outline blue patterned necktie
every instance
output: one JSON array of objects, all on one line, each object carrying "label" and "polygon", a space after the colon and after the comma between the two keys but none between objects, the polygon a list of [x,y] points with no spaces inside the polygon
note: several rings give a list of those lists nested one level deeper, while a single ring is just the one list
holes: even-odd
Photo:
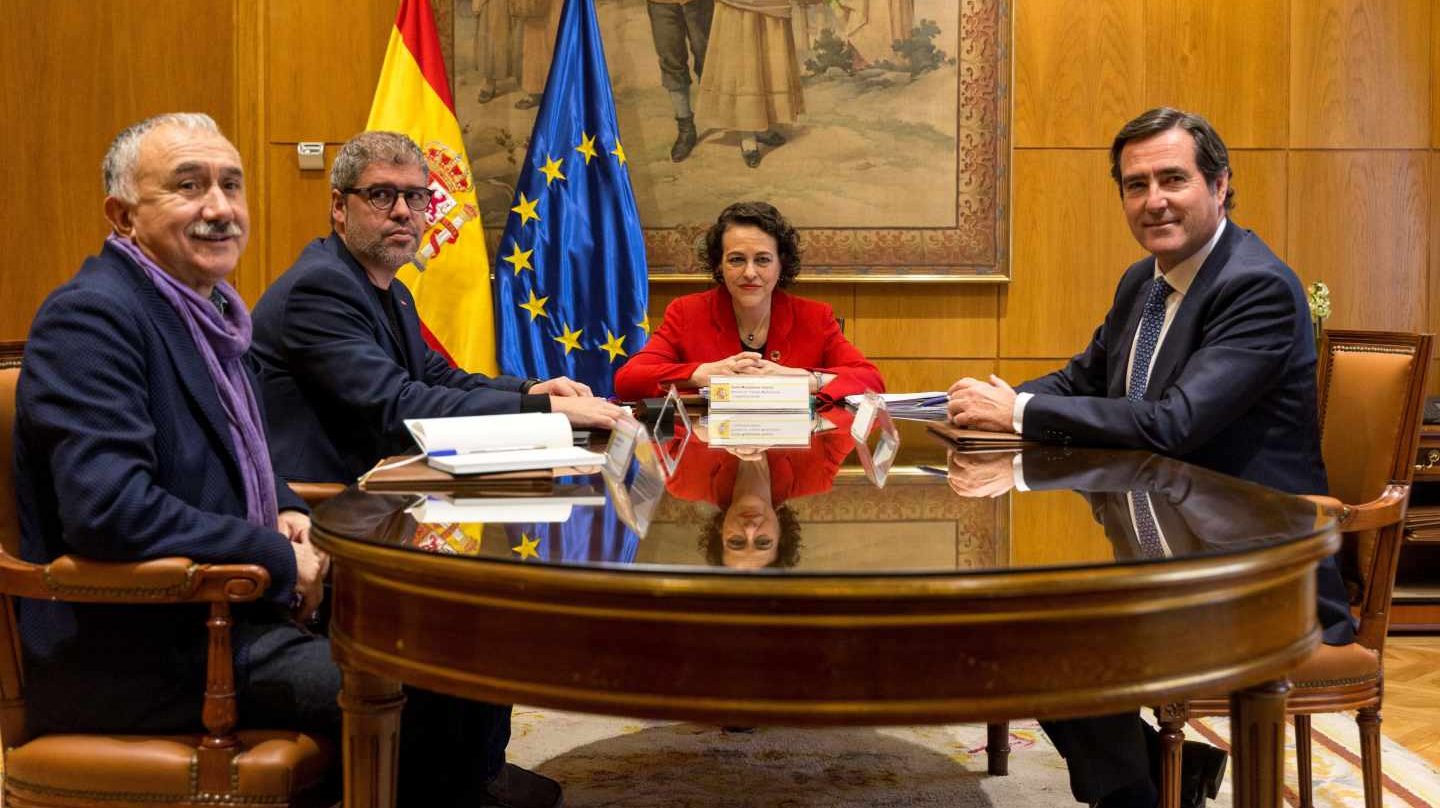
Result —
[{"label": "blue patterned necktie", "polygon": [[1156,277],[1144,305],[1127,387],[1127,399],[1138,402],[1143,399],[1148,381],[1150,364],[1164,325],[1166,299],[1173,290],[1163,277]]},{"label": "blue patterned necktie", "polygon": [[1167,556],[1156,519],[1155,519],[1148,492],[1133,492],[1128,492],[1134,516],[1134,520],[1141,558],[1158,558]]}]

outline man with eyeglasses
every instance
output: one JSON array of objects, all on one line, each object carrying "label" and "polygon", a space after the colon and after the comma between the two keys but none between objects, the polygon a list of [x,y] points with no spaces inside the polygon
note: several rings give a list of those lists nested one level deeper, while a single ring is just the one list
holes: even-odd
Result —
[{"label": "man with eyeglasses", "polygon": [[[277,473],[288,481],[351,481],[385,456],[414,450],[404,419],[540,411],[562,412],[578,426],[610,426],[621,411],[616,405],[591,395],[588,387],[564,377],[544,381],[474,374],[453,367],[423,341],[412,295],[395,275],[418,251],[431,197],[428,166],[418,146],[403,134],[375,131],[358,134],[341,147],[331,171],[331,234],[308,244],[292,267],[265,292],[255,309],[251,356],[266,409],[272,456]],[[409,687],[401,726],[446,729],[402,732],[399,805],[435,804],[432,795],[447,794],[454,805],[559,806],[564,800],[555,781],[504,762],[510,731],[510,707],[467,701]]]},{"label": "man with eyeglasses", "polygon": [[331,171],[331,234],[307,245],[293,266],[264,293],[254,311],[255,335],[251,353],[268,413],[276,471],[290,481],[353,481],[383,457],[414,450],[404,419],[541,411],[563,412],[575,426],[610,426],[621,411],[613,403],[592,396],[588,386],[561,376],[545,381],[507,376],[489,377],[455,368],[423,341],[413,296],[395,274],[413,259],[420,246],[431,196],[428,167],[418,146],[404,134],[375,131],[358,134],[341,147]]}]

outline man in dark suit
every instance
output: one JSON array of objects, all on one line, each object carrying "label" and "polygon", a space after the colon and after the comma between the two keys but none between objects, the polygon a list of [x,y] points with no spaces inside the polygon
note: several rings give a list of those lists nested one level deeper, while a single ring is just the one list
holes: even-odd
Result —
[{"label": "man in dark suit", "polygon": [[621,409],[592,395],[587,386],[564,377],[544,381],[506,376],[490,377],[457,369],[424,342],[412,295],[395,274],[413,258],[420,245],[432,192],[428,168],[421,150],[405,134],[365,131],[343,145],[331,170],[331,235],[310,242],[290,269],[265,292],[255,308],[254,363],[267,409],[276,469],[290,480],[351,482],[385,456],[414,449],[404,419],[542,411],[563,412],[575,425],[609,427]]},{"label": "man in dark suit", "polygon": [[[1297,276],[1253,233],[1227,221],[1233,194],[1227,148],[1203,117],[1158,107],[1127,123],[1111,144],[1111,169],[1132,234],[1151,255],[1131,265],[1120,279],[1111,309],[1086,348],[1059,371],[1013,388],[994,375],[988,382],[965,378],[950,387],[950,419],[959,426],[1017,433],[1040,441],[1145,449],[1294,493],[1324,493],[1328,487],[1320,453],[1315,378],[1316,354],[1305,294]],[[1069,765],[1076,800],[1108,806],[1153,806],[1157,798],[1145,749],[1148,730],[1135,714],[1044,724]],[[1327,643],[1346,643],[1353,639],[1344,590],[1332,558],[1318,570],[1319,611]],[[1217,758],[1196,746],[1187,748],[1187,764],[1205,765],[1213,775]],[[1192,805],[1203,805],[1203,796],[1190,794]]]},{"label": "man in dark suit", "polygon": [[[257,563],[269,571],[270,587],[261,601],[234,609],[233,640],[241,720],[250,725],[293,727],[339,738],[338,675],[327,644],[297,625],[316,610],[326,562],[309,541],[309,519],[303,505],[272,472],[260,415],[242,360],[251,332],[245,303],[226,282],[247,242],[248,217],[239,155],[207,115],[159,115],[128,128],[117,137],[104,160],[105,214],[113,230],[100,251],[44,302],[31,326],[16,395],[15,466],[23,558],[45,564],[66,553],[115,562],[181,555],[203,563]],[[190,731],[199,728],[208,642],[203,607],[91,605],[21,599],[17,604],[25,667],[27,721],[33,732]]]}]

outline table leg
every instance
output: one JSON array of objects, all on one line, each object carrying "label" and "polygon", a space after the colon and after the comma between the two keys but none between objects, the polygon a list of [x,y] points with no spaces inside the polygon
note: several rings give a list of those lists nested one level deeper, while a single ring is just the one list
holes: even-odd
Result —
[{"label": "table leg", "polygon": [[1180,808],[1181,791],[1182,754],[1184,738],[1184,726],[1188,719],[1188,703],[1166,703],[1154,709],[1160,730],[1161,777],[1160,782],[1160,808]]},{"label": "table leg", "polygon": [[1230,700],[1232,754],[1235,764],[1234,785],[1234,808],[1279,808],[1282,804],[1284,772],[1285,707],[1290,685],[1286,680],[1276,680],[1233,693]]},{"label": "table leg", "polygon": [[405,699],[400,683],[347,668],[342,665],[342,689],[338,700],[343,713],[343,748],[344,808],[395,808],[401,712]]}]

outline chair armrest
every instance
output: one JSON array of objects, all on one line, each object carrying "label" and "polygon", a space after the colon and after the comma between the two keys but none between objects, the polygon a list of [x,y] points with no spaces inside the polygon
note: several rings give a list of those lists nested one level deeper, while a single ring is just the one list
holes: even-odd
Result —
[{"label": "chair armrest", "polygon": [[1339,520],[1339,529],[1346,532],[1371,530],[1399,523],[1404,519],[1410,488],[1409,483],[1390,483],[1376,499],[1357,505],[1345,505]]},{"label": "chair armrest", "polygon": [[0,552],[0,591],[13,596],[72,602],[117,603],[245,602],[258,599],[269,586],[269,572],[257,565],[225,564],[199,564],[185,558],[174,557],[135,562],[102,562],[66,555],[46,565],[32,564]]}]

